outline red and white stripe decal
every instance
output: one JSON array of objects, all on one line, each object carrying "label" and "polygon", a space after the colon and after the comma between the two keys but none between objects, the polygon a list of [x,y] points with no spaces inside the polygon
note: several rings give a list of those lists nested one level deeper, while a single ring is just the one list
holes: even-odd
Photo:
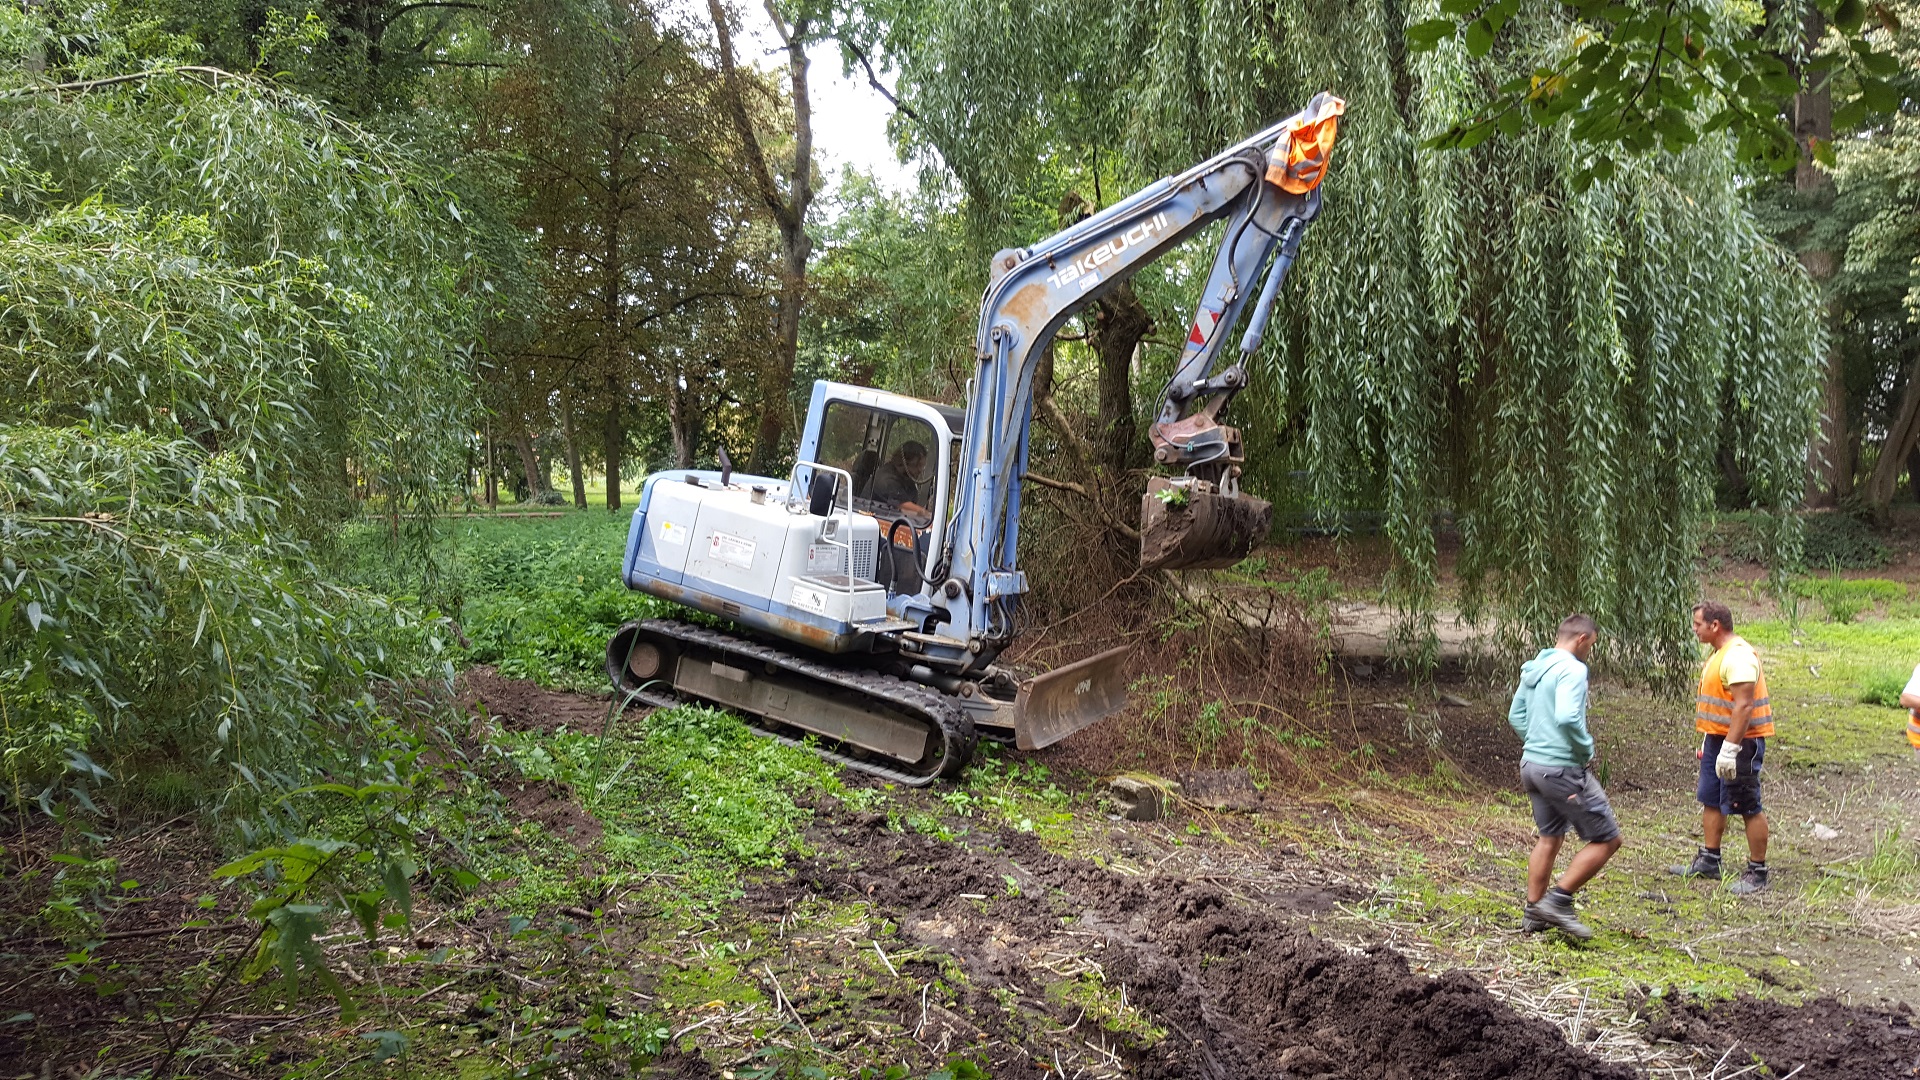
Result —
[{"label": "red and white stripe decal", "polygon": [[1196,347],[1204,346],[1210,337],[1221,313],[1201,308],[1189,336],[1189,345]]}]

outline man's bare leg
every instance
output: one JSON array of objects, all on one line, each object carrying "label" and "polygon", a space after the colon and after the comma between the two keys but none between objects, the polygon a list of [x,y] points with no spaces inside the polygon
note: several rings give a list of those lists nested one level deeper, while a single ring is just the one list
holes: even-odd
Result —
[{"label": "man's bare leg", "polygon": [[1595,876],[1611,857],[1622,845],[1622,838],[1617,836],[1610,840],[1598,843],[1590,843],[1575,855],[1558,882],[1560,888],[1570,894],[1575,892]]},{"label": "man's bare leg", "polygon": [[1765,863],[1767,856],[1770,836],[1770,832],[1767,815],[1763,812],[1744,817],[1746,838],[1750,861],[1758,863]]},{"label": "man's bare leg", "polygon": [[1529,858],[1528,870],[1527,903],[1537,903],[1545,896],[1551,881],[1554,864],[1565,836],[1539,836]]}]

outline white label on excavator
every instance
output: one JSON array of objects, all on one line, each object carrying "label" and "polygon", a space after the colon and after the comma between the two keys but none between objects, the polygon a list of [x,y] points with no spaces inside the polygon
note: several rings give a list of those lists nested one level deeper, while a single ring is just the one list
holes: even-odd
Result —
[{"label": "white label on excavator", "polygon": [[715,531],[710,537],[709,558],[745,569],[751,569],[756,546],[754,541],[741,537]]},{"label": "white label on excavator", "polygon": [[827,596],[824,592],[804,586],[795,585],[792,596],[792,606],[818,614],[825,614],[827,606]]},{"label": "white label on excavator", "polygon": [[659,542],[677,545],[684,545],[687,543],[689,528],[667,521],[661,521],[657,537]]}]

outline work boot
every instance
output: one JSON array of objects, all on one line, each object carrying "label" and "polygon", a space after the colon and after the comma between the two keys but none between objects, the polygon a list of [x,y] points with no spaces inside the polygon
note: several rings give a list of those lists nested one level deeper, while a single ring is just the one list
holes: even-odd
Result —
[{"label": "work boot", "polygon": [[1579,920],[1575,914],[1572,896],[1556,887],[1550,890],[1542,900],[1533,906],[1533,916],[1551,926],[1560,930],[1581,941],[1591,939],[1592,930]]},{"label": "work boot", "polygon": [[1668,873],[1689,878],[1704,878],[1718,880],[1723,876],[1721,856],[1702,848],[1696,854],[1690,864],[1668,867]]},{"label": "work boot", "polygon": [[1523,916],[1521,924],[1522,933],[1533,933],[1545,931],[1549,928],[1550,924],[1539,916],[1536,910],[1536,902],[1526,901],[1523,905]]},{"label": "work boot", "polygon": [[1769,888],[1769,870],[1764,866],[1749,865],[1728,887],[1728,892],[1738,896],[1746,896],[1765,891]]}]

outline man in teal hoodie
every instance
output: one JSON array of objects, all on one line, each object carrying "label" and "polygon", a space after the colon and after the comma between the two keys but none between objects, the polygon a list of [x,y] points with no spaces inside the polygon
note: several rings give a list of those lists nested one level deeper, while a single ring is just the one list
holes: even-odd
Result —
[{"label": "man in teal hoodie", "polygon": [[[1555,644],[1524,665],[1510,709],[1509,723],[1524,741],[1521,781],[1530,799],[1538,837],[1529,860],[1527,894],[1522,925],[1528,932],[1556,927],[1578,939],[1587,940],[1593,932],[1574,915],[1573,894],[1599,871],[1621,845],[1621,832],[1603,788],[1587,769],[1594,756],[1594,744],[1586,723],[1588,672],[1585,662],[1597,638],[1597,627],[1591,617],[1575,613],[1561,622]],[[1587,844],[1571,861],[1555,886],[1548,886],[1564,836],[1570,824]]]}]

